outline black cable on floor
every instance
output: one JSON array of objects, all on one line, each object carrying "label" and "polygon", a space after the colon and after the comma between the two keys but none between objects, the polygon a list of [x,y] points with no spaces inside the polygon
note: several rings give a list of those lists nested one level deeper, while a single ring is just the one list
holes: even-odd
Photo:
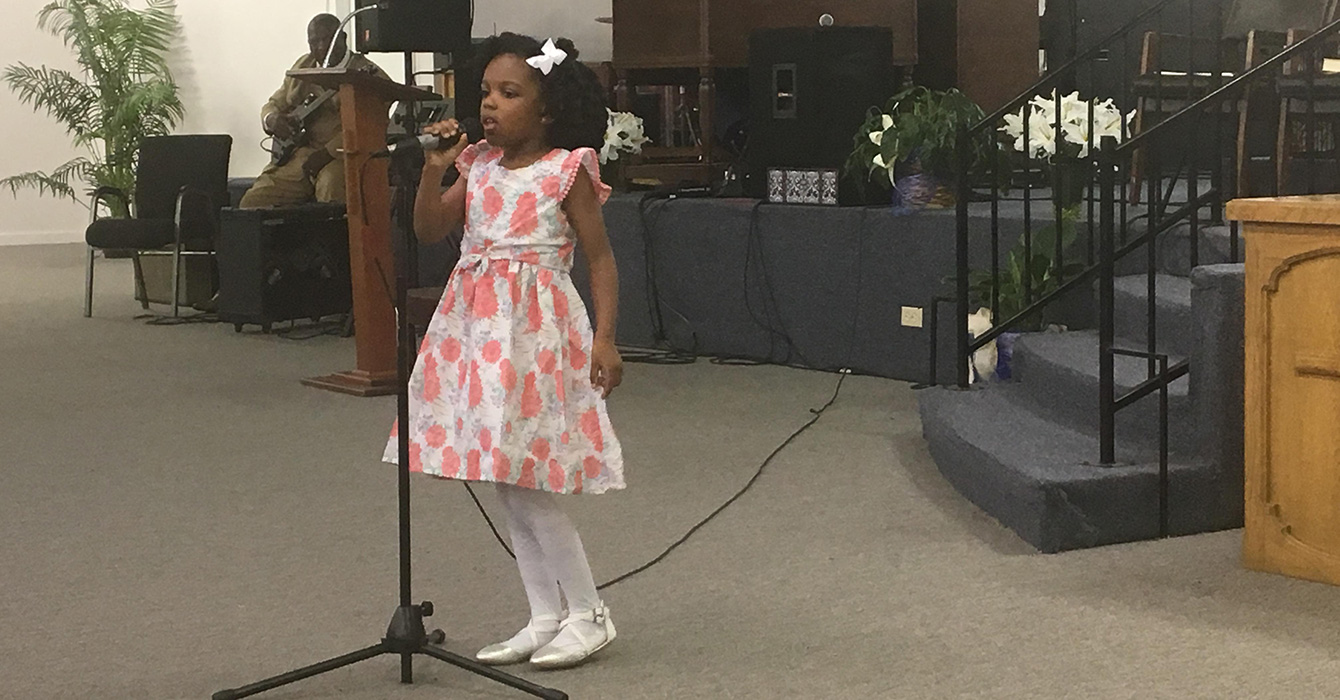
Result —
[{"label": "black cable on floor", "polygon": [[[680,538],[657,556],[644,564],[597,586],[597,590],[602,590],[615,585],[649,569],[662,561],[672,552],[690,539],[693,535],[739,499],[754,486],[768,465],[788,446],[802,434],[814,425],[835,402],[839,396],[843,383],[850,372],[844,370],[839,373],[839,378],[832,395],[826,403],[817,409],[810,409],[812,418],[795,431],[773,450],[757,469],[755,473],[741,489],[707,516],[692,527]],[[488,513],[479,500],[468,482],[463,482],[476,506],[488,524],[495,538],[511,558],[515,559],[515,555],[499,532]]]},{"label": "black cable on floor", "polygon": [[[649,217],[650,204],[659,201],[668,201],[673,198],[673,191],[653,191],[643,195],[638,206],[644,249],[644,278],[646,282],[646,300],[653,331],[653,341],[663,347],[651,348],[638,348],[624,357],[626,362],[665,365],[693,364],[698,358],[698,336],[689,319],[662,298],[657,280],[656,247],[653,233],[660,216],[659,212]],[[692,338],[692,348],[688,350],[676,347],[670,340],[665,328],[663,309],[667,309],[680,319]]]},{"label": "black cable on floor", "polygon": [[495,538],[511,558],[515,560],[515,555],[501,535],[484,507],[474,492],[469,482],[462,482],[477,508],[483,516]]},{"label": "black cable on floor", "polygon": [[291,321],[288,329],[281,331],[277,331],[273,334],[279,338],[292,341],[306,341],[325,336],[341,336],[347,320],[347,314],[340,317],[328,320],[324,320],[300,326]]},{"label": "black cable on floor", "polygon": [[133,317],[134,320],[145,320],[145,325],[158,326],[169,326],[204,323],[220,323],[216,312],[201,312],[187,316],[170,316],[154,314],[143,314]]},{"label": "black cable on floor", "polygon": [[664,560],[671,552],[686,542],[699,530],[750,490],[773,459],[802,434],[815,424],[837,399],[847,373],[842,373],[828,402],[818,409],[810,409],[813,417],[788,437],[762,462],[753,476],[739,491],[705,518],[688,530],[685,535],[665,549],[661,554],[639,567],[597,586],[597,590],[603,590],[626,580],[648,569]]}]

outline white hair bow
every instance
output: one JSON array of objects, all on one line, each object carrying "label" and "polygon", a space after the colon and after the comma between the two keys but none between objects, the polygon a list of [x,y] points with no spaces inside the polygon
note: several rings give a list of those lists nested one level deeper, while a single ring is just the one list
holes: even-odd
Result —
[{"label": "white hair bow", "polygon": [[543,52],[536,56],[531,57],[525,60],[529,65],[541,71],[543,75],[548,75],[552,71],[553,67],[562,63],[568,56],[567,52],[557,47],[551,38],[546,41],[541,50]]}]

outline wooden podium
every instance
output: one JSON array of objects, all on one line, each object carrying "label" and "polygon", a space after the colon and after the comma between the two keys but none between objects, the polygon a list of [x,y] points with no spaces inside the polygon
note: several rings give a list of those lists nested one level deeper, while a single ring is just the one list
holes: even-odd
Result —
[{"label": "wooden podium", "polygon": [[441,98],[432,92],[400,84],[369,72],[340,68],[289,70],[288,75],[320,86],[339,90],[344,148],[347,210],[357,360],[355,369],[301,380],[305,385],[362,397],[394,394],[396,390],[397,362],[396,321],[393,296],[397,262],[392,249],[388,169],[385,163],[369,162],[372,154],[385,148],[389,106],[396,101],[414,102]]},{"label": "wooden podium", "polygon": [[1245,525],[1242,557],[1247,568],[1340,585],[1340,195],[1236,200],[1228,205],[1228,217],[1245,222]]}]

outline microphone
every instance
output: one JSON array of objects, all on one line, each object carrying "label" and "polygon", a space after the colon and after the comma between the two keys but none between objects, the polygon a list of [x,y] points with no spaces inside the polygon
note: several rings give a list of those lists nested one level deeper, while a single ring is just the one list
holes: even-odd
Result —
[{"label": "microphone", "polygon": [[466,135],[467,143],[475,143],[483,139],[483,127],[479,120],[471,117],[461,120],[458,132],[453,136],[444,139],[435,134],[422,134],[413,138],[408,138],[388,146],[385,150],[376,153],[371,157],[385,157],[415,151],[422,151],[443,150],[455,145],[462,133]]}]

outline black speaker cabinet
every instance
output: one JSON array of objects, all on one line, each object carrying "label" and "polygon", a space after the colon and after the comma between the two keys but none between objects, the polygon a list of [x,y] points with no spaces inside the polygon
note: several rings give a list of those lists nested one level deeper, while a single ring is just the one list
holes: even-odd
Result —
[{"label": "black speaker cabinet", "polygon": [[[380,0],[385,7],[360,14],[357,21],[356,48],[360,53],[375,52],[434,52],[449,53],[470,45],[473,0]],[[378,0],[358,0],[357,8],[379,4]]]},{"label": "black speaker cabinet", "polygon": [[244,324],[257,324],[267,331],[274,322],[307,318],[315,320],[328,315],[348,313],[352,307],[348,233],[344,206],[337,204],[312,204],[295,207],[264,209],[224,209],[221,213],[220,235],[216,247],[219,281],[218,315],[221,321],[233,324],[240,333]]},{"label": "black speaker cabinet", "polygon": [[[828,27],[760,29],[750,34],[749,63],[750,118],[748,143],[749,195],[760,199],[767,195],[767,171],[771,168],[841,168],[853,146],[853,137],[870,107],[882,107],[895,90],[896,73],[892,63],[892,30],[887,27],[834,26]],[[855,203],[845,191],[838,192],[842,203]]]}]

